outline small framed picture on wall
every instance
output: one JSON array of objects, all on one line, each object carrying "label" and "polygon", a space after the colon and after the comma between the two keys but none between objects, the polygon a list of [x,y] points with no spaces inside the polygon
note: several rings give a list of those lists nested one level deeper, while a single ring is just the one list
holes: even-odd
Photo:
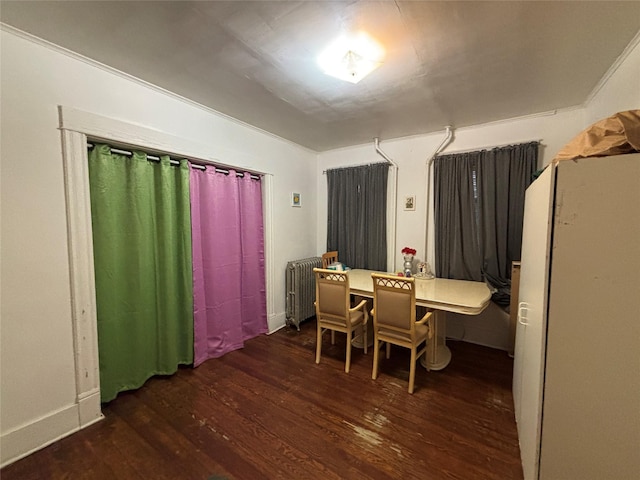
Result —
[{"label": "small framed picture on wall", "polygon": [[415,209],[415,196],[411,195],[413,196],[407,196],[405,197],[404,210],[410,211],[414,211]]},{"label": "small framed picture on wall", "polygon": [[301,198],[301,194],[299,193],[295,193],[295,192],[291,194],[291,206],[294,207],[301,207],[302,205]]}]

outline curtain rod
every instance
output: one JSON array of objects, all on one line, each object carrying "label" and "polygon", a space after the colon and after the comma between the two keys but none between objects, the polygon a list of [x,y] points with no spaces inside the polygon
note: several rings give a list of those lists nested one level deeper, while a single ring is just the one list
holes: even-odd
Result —
[{"label": "curtain rod", "polygon": [[530,143],[535,143],[542,144],[542,140],[531,140],[505,144],[495,146],[476,148],[446,152],[435,156],[442,156],[458,154],[475,152],[488,151],[501,148],[512,146],[522,145]]},{"label": "curtain rod", "polygon": [[338,167],[322,171],[322,174],[327,174],[325,173],[329,170],[334,170],[350,168],[354,168],[364,166],[368,166],[380,164],[391,165],[391,166],[393,165],[387,162],[368,162],[370,163],[366,163],[353,165]]},{"label": "curtain rod", "polygon": [[[461,150],[449,152],[442,154],[437,154],[434,156],[443,156],[452,154],[467,153],[473,152],[490,150],[512,146],[521,145],[529,143],[535,143],[542,144],[542,139],[538,140],[531,140],[512,143],[494,146],[481,148],[476,148],[465,150]],[[329,170],[372,165],[380,163],[388,163],[386,162],[369,162],[371,163],[352,165],[348,166],[338,167]],[[321,174],[326,174],[327,170],[323,170]]]},{"label": "curtain rod", "polygon": [[[207,166],[213,167],[217,173],[229,174],[229,169],[222,168],[211,164],[207,165],[196,163],[189,159],[187,159],[193,168],[204,171],[206,170]],[[110,147],[111,152],[121,154],[129,157],[133,155],[132,151]],[[147,156],[147,160],[158,162],[160,161],[160,157],[154,156],[145,152]],[[252,179],[258,180],[262,177],[258,175],[246,172]],[[170,159],[170,164],[176,166],[180,164],[179,160]],[[245,172],[236,172],[236,176],[244,178]],[[96,145],[88,142],[86,146],[90,149]]]}]

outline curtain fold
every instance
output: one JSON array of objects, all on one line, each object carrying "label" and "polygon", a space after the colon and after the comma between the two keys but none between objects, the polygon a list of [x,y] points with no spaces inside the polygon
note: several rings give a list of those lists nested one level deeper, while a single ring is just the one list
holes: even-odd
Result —
[{"label": "curtain fold", "polygon": [[386,209],[387,183],[389,166],[386,162],[368,165],[327,170],[328,195],[327,251],[338,251],[340,261],[350,267],[386,271],[387,266]]},{"label": "curtain fold", "polygon": [[499,303],[509,303],[511,262],[520,259],[521,251],[525,191],[531,182],[537,166],[539,142],[531,142],[483,151],[437,156],[434,163],[435,225],[436,272],[439,277],[479,281],[486,280],[497,290],[492,299]]},{"label": "curtain fold", "polygon": [[232,169],[226,175],[209,166],[206,170],[191,169],[190,177],[191,193],[191,212],[193,228],[194,339],[194,366],[198,365],[209,358],[219,357],[230,351],[242,348],[245,341],[267,331],[262,202],[261,183],[245,175],[240,179]]},{"label": "curtain fold", "polygon": [[475,193],[474,176],[477,160],[474,155],[467,153],[436,157],[434,163],[435,255],[435,268],[437,277],[481,281],[482,277],[481,265],[482,261],[478,242],[477,201]]},{"label": "curtain fold", "polygon": [[478,197],[480,241],[483,258],[482,270],[485,277],[497,290],[493,296],[493,300],[502,304],[508,304],[510,300],[510,282],[512,261],[520,260],[521,254],[525,191],[530,184],[537,168],[538,150],[538,142],[499,148],[482,153],[477,169],[477,176],[480,181],[478,188]]},{"label": "curtain fold", "polygon": [[162,156],[160,162],[150,162],[144,153],[134,152],[131,158],[111,153],[109,145],[97,145],[89,152],[89,176],[93,235],[101,393],[102,402],[110,401],[121,391],[138,388],[154,374],[173,374],[180,364],[191,364],[193,360],[193,290],[191,270],[191,228],[189,202],[189,169],[186,161],[182,160],[179,167],[171,166],[167,156]]}]

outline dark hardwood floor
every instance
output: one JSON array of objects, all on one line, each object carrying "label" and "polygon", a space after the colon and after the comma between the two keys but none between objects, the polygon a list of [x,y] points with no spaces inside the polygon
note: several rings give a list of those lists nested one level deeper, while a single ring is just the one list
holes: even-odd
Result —
[{"label": "dark hardwood floor", "polygon": [[152,378],[138,391],[123,393],[102,408],[106,419],[2,469],[1,480],[24,479],[249,479],[487,479],[506,480],[522,478],[511,390],[512,361],[504,352],[461,342],[448,341],[453,357],[448,368],[434,373],[417,368],[415,394],[407,394],[409,351],[393,347],[390,361],[383,358],[378,380],[371,380],[372,352],[365,356],[361,350],[354,349],[351,372],[344,374],[344,335],[337,334],[336,345],[331,347],[326,333],[321,364],[315,365],[315,319],[303,323],[300,332],[289,328],[248,341],[244,349],[208,361],[196,369],[182,368],[173,376]]}]

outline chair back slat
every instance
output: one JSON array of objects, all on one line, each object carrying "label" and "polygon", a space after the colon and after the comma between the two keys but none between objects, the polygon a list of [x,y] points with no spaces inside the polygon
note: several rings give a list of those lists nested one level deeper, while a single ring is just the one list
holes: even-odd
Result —
[{"label": "chair back slat", "polygon": [[322,255],[322,267],[323,269],[327,269],[330,265],[338,261],[338,251],[328,251]]}]

